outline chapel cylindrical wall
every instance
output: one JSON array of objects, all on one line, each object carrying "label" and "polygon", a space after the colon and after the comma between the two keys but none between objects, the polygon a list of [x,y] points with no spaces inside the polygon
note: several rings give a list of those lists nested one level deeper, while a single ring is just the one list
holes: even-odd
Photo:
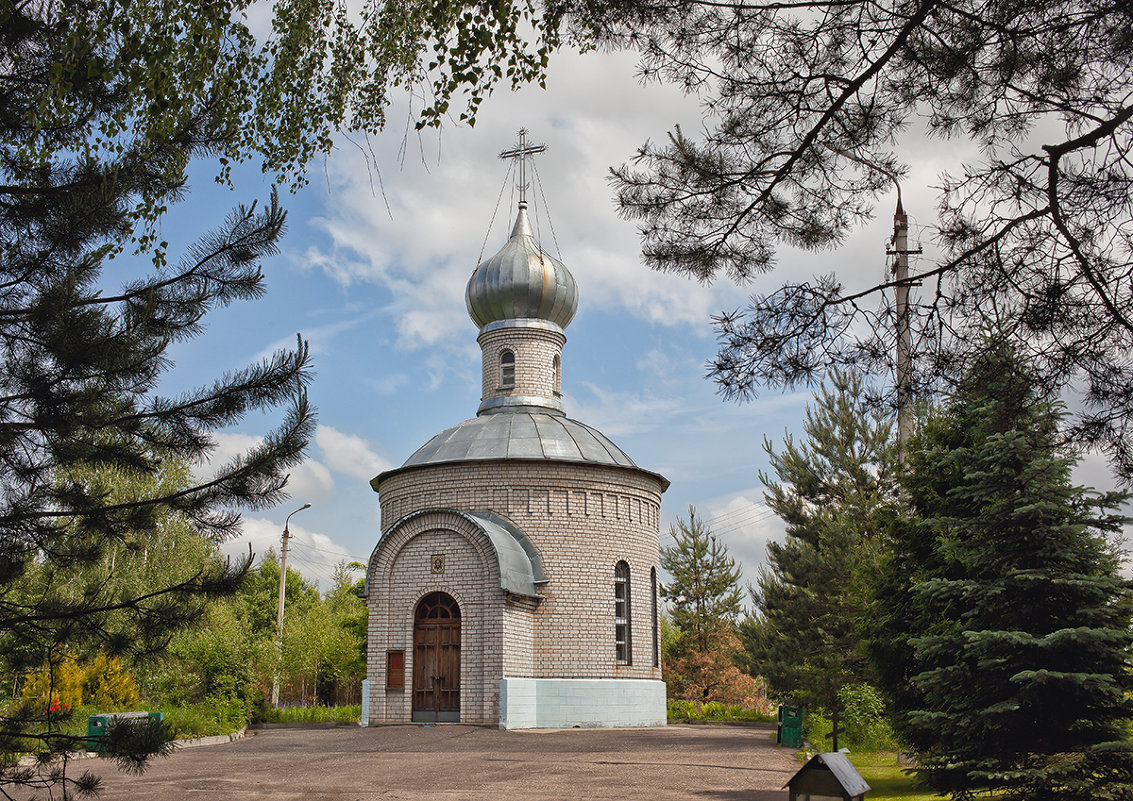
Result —
[{"label": "chapel cylindrical wall", "polygon": [[[533,678],[661,678],[654,648],[654,609],[651,570],[658,567],[661,482],[654,474],[632,468],[565,462],[510,460],[422,466],[388,475],[379,486],[383,532],[406,515],[425,509],[449,508],[493,512],[510,520],[530,539],[540,553],[548,580],[533,611],[530,661],[517,653],[509,658],[508,670],[523,670],[528,664]],[[618,664],[615,651],[614,570],[620,560],[630,566],[630,664]]]}]

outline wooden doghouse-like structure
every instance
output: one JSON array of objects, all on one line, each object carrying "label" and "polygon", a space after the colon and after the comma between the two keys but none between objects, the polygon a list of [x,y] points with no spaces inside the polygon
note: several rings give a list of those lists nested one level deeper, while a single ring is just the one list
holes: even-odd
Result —
[{"label": "wooden doghouse-like structure", "polygon": [[830,752],[814,755],[784,786],[789,789],[789,801],[860,801],[871,788],[860,775],[844,752]]}]

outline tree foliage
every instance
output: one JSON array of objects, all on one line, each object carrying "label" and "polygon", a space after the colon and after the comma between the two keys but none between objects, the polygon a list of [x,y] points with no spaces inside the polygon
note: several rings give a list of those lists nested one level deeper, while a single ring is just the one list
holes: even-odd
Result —
[{"label": "tree foliage", "polygon": [[667,698],[701,702],[714,702],[765,711],[767,707],[766,689],[763,683],[744,670],[742,656],[743,648],[734,625],[720,630],[714,637],[711,650],[701,651],[687,645],[669,650],[664,655],[663,669]]},{"label": "tree foliage", "polygon": [[[335,135],[370,134],[384,129],[389,105],[401,93],[419,104],[418,126],[437,125],[454,111],[471,125],[479,105],[495,85],[541,80],[548,52],[560,43],[558,17],[529,0],[497,3],[369,0],[354,10],[330,0],[278,0],[267,19],[251,0],[201,0],[191,3],[156,0],[92,3],[81,0],[17,0],[0,8],[1,104],[17,112],[5,116],[5,143],[23,162],[37,169],[56,162],[60,153],[98,162],[114,161],[131,152],[146,152],[180,136],[185,129],[204,127],[225,175],[230,164],[254,157],[283,181],[301,183],[304,169],[314,155],[330,150]],[[182,181],[189,153],[177,150],[158,166],[169,185]],[[147,214],[160,210],[163,197],[152,193],[139,198]]]},{"label": "tree foliage", "polygon": [[739,586],[740,571],[734,559],[727,554],[727,546],[715,537],[696,513],[695,508],[690,505],[687,519],[680,518],[668,531],[674,543],[661,547],[660,565],[672,578],[661,586],[661,594],[669,603],[672,622],[687,641],[687,646],[702,652],[709,652],[716,636],[730,630],[741,610],[742,596]]},{"label": "tree foliage", "polygon": [[[263,294],[262,259],[275,253],[286,219],[276,200],[240,207],[172,264],[137,223],[183,190],[183,168],[193,156],[223,151],[227,137],[223,97],[198,95],[179,111],[168,105],[183,89],[166,71],[210,49],[238,45],[223,35],[211,41],[199,25],[226,16],[217,5],[198,10],[173,4],[95,4],[28,1],[0,8],[0,275],[0,674],[6,678],[70,656],[160,653],[175,632],[200,614],[205,599],[234,592],[246,565],[228,563],[209,551],[183,563],[166,563],[161,549],[178,538],[219,541],[239,527],[239,509],[263,509],[283,498],[287,471],[301,460],[315,421],[304,394],[309,370],[306,344],[176,396],[163,396],[157,388],[170,367],[170,347],[200,334],[209,310]],[[0,711],[0,753],[32,749],[51,755],[74,746],[53,714]],[[249,451],[194,482],[183,466],[207,463],[216,446],[215,431],[241,422],[249,412],[279,410],[279,425]],[[45,772],[31,774],[0,766],[0,791],[28,782],[69,792],[94,792],[96,781]],[[133,768],[164,748],[155,729],[135,737],[113,735],[114,743],[139,749],[113,754]],[[134,237],[141,264],[116,264],[117,287],[104,269],[111,258],[132,259],[122,245]],[[157,29],[168,31],[171,50],[138,59]],[[114,25],[99,27],[104,14]]]},{"label": "tree foliage", "polygon": [[787,540],[768,544],[768,564],[751,590],[758,617],[743,626],[752,670],[765,678],[774,694],[811,706],[835,708],[840,687],[867,679],[868,661],[858,633],[869,608],[876,562],[881,548],[882,511],[894,501],[896,456],[888,422],[867,402],[862,377],[837,371],[807,409],[804,425],[805,440],[799,444],[788,434],[779,454],[768,440],[764,440],[774,477],[761,473],[767,505],[786,523]]},{"label": "tree foliage", "polygon": [[885,688],[894,705],[898,732],[918,753],[919,772],[941,791],[962,799],[992,787],[1009,799],[1125,799],[1133,796],[1133,748],[1127,738],[1133,710],[1129,667],[1133,590],[1117,573],[1118,560],[1110,539],[1129,519],[1112,511],[1129,498],[1125,494],[1091,492],[1070,483],[1071,458],[1060,444],[1057,409],[1039,391],[1031,366],[1003,341],[992,341],[970,364],[959,387],[945,408],[930,417],[911,444],[907,477],[908,509],[892,524],[890,552],[877,595],[877,628],[872,649]]},{"label": "tree foliage", "polygon": [[662,628],[663,673],[669,698],[743,705],[750,708],[766,704],[764,685],[742,669],[742,647],[737,633],[736,620],[741,611],[742,594],[739,587],[740,569],[722,541],[718,540],[690,506],[687,519],[680,518],[668,531],[674,543],[661,547],[660,565],[672,578],[660,588],[661,595],[669,602],[668,618]]},{"label": "tree foliage", "polygon": [[[638,49],[645,78],[668,81],[700,95],[705,126],[694,135],[678,128],[641,148],[635,162],[613,171],[622,212],[641,226],[645,259],[652,267],[710,281],[724,275],[742,282],[770,269],[781,244],[818,249],[833,247],[873,213],[873,205],[908,169],[896,152],[927,132],[930,141],[956,139],[978,144],[979,155],[941,175],[934,235],[940,257],[913,270],[909,280],[923,288],[911,319],[918,381],[953,374],[988,319],[1015,333],[1047,394],[1066,388],[1081,392],[1084,407],[1071,426],[1080,442],[1105,447],[1123,477],[1132,477],[1133,373],[1126,355],[1133,344],[1133,103],[1133,10],[1114,0],[987,0],[890,2],[673,2],[599,3],[581,0],[564,5],[604,43]],[[892,370],[892,280],[849,287],[834,272],[753,296],[746,309],[716,318],[721,347],[710,372],[728,397],[749,398],[762,386],[796,386],[841,365],[881,374]]]}]

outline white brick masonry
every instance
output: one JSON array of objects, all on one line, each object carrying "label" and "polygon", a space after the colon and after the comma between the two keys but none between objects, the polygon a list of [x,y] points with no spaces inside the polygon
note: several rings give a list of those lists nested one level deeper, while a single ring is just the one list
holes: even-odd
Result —
[{"label": "white brick masonry", "polygon": [[[432,591],[444,591],[456,599],[461,609],[461,721],[473,723],[525,726],[587,725],[591,726],[656,725],[665,718],[664,690],[655,661],[650,570],[657,568],[661,478],[642,470],[598,464],[543,461],[501,461],[425,465],[387,475],[379,484],[384,538],[373,555],[368,575],[370,723],[409,721],[411,714],[413,614],[418,600]],[[472,522],[456,513],[427,512],[392,527],[408,515],[432,508],[496,513],[524,532],[539,553],[548,579],[538,599],[505,595],[500,588],[498,563],[490,541]],[[617,665],[614,643],[614,567],[622,559],[630,565],[630,664]],[[385,690],[386,649],[406,650],[405,690]],[[523,710],[521,679],[592,680],[602,681],[535,684],[535,711]],[[445,574],[431,573],[430,558],[444,554]],[[574,701],[562,699],[574,691]]]}]

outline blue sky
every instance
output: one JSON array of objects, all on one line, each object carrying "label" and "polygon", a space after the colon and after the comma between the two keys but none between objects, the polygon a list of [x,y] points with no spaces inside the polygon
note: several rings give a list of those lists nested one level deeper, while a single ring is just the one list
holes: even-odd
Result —
[{"label": "blue sky", "polygon": [[[632,54],[563,54],[553,61],[547,88],[498,93],[483,104],[475,129],[451,125],[438,132],[412,132],[408,102],[390,114],[390,130],[368,140],[341,140],[333,153],[311,165],[308,186],[281,198],[290,215],[281,254],[266,261],[267,297],[210,314],[206,335],[177,347],[164,391],[205,383],[290,345],[298,332],[311,343],[317,373],[308,395],[318,410],[319,428],[307,462],[291,476],[292,500],[272,510],[245,515],[244,536],[224,547],[230,554],[278,546],[284,517],[308,500],[313,506],[292,518],[292,565],[325,587],[335,563],[342,559],[367,560],[380,532],[377,499],[367,482],[380,471],[398,465],[434,434],[476,414],[480,386],[477,330],[464,311],[464,285],[478,262],[503,246],[515,215],[514,195],[498,152],[513,145],[520,126],[549,150],[537,158],[533,221],[543,246],[563,260],[579,283],[580,304],[563,353],[564,406],[568,415],[601,429],[643,467],[665,474],[673,483],[663,499],[662,542],[669,524],[692,503],[739,560],[746,580],[755,579],[768,539],[782,536],[782,524],[764,507],[757,472],[766,468],[763,436],[781,444],[785,430],[798,434],[811,391],[769,393],[743,405],[723,401],[704,377],[706,361],[716,352],[709,314],[740,307],[750,292],[834,270],[849,288],[871,284],[883,275],[894,197],[882,197],[874,221],[835,250],[811,253],[782,249],[774,272],[743,288],[724,282],[709,287],[643,267],[634,225],[618,217],[607,180],[608,168],[627,162],[647,139],[661,139],[678,123],[688,132],[699,130],[699,101],[670,87],[637,82]],[[234,191],[214,184],[212,164],[196,167],[189,195],[162,224],[162,234],[176,248],[221,222],[232,205],[268,196],[270,183],[251,167],[237,172]],[[935,142],[912,153],[903,195],[915,240],[919,222],[931,222],[939,174],[972,154],[964,143]],[[257,417],[220,436],[219,458],[246,447],[274,421]],[[1079,478],[1093,484],[1109,483],[1103,459],[1090,457]]]}]

